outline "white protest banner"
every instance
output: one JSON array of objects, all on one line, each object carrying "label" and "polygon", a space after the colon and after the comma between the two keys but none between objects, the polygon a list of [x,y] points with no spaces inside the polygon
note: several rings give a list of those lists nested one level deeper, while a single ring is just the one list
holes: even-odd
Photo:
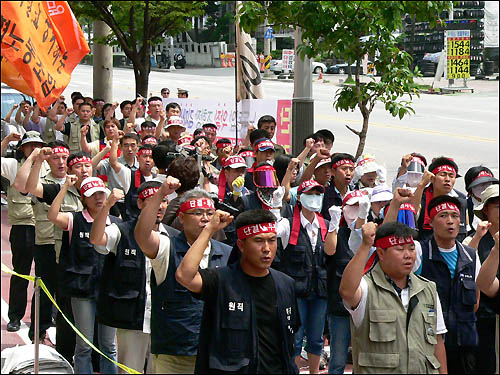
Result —
[{"label": "white protest banner", "polygon": [[282,70],[294,71],[294,61],[295,51],[291,49],[285,49],[283,50],[282,51]]},{"label": "white protest banner", "polygon": [[[217,125],[217,138],[229,138],[234,144],[236,137],[235,112],[235,101],[171,98],[163,98],[164,109],[168,103],[175,102],[179,104],[181,108],[181,116],[186,127],[186,131],[192,134],[197,128],[201,128],[203,124],[210,123]],[[246,99],[238,103],[238,143],[241,143],[246,136],[247,130],[249,125],[257,126],[258,119],[265,115],[271,115],[276,119],[277,127],[273,141],[282,145],[289,150],[290,142],[291,110],[291,100],[253,99]]]}]

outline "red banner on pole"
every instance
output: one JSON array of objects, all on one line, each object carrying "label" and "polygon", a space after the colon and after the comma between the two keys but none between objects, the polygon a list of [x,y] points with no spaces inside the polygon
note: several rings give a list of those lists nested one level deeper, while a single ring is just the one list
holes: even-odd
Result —
[{"label": "red banner on pole", "polygon": [[45,111],[60,96],[70,81],[72,71],[81,60],[90,50],[79,24],[66,1],[1,1],[1,80],[13,88],[35,98],[40,107]]}]

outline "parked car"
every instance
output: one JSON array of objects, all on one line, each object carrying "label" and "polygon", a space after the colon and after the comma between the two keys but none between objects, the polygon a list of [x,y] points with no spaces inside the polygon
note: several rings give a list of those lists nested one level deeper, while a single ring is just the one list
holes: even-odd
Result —
[{"label": "parked car", "polygon": [[[270,69],[274,74],[279,75],[282,71],[283,73],[282,64],[282,60],[278,60],[272,59]],[[312,64],[312,69],[313,73],[318,74],[321,72],[326,72],[327,68],[325,64],[318,62],[313,61]]]},{"label": "parked car", "polygon": [[[326,72],[330,74],[348,74],[348,63],[339,63],[341,64],[336,64],[328,67]],[[354,62],[351,66],[351,73],[354,74],[356,67],[356,62]],[[361,65],[360,67],[362,72],[363,70],[363,66]],[[363,73],[364,72],[360,73],[363,74]]]}]

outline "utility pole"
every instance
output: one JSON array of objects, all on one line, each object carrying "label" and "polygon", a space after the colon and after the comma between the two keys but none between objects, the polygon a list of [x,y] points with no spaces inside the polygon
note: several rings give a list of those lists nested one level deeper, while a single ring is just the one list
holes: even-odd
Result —
[{"label": "utility pole", "polygon": [[[102,99],[108,103],[112,103],[113,99],[112,83],[113,81],[113,52],[112,47],[104,44],[93,43],[93,97]],[[112,30],[102,21],[94,21],[93,28],[95,37],[106,37]]]},{"label": "utility pole", "polygon": [[314,104],[312,96],[312,81],[311,60],[307,57],[301,59],[297,54],[297,47],[302,41],[302,34],[301,30],[298,26],[294,31],[295,37],[295,52],[294,75],[294,93],[292,101],[292,154],[297,155],[303,148],[303,139],[314,132]]},{"label": "utility pole", "polygon": [[169,38],[169,45],[170,51],[169,55],[170,65],[170,70],[174,70],[176,69],[174,65],[175,65],[174,52],[174,44],[173,37],[171,36],[167,38]]},{"label": "utility pole", "polygon": [[[271,51],[271,38],[264,38],[264,58],[268,58],[266,57],[269,56]],[[266,77],[272,76],[271,75],[271,73],[270,68],[267,68],[267,63],[265,68],[264,75]],[[267,17],[265,20],[265,26],[266,28],[270,27],[268,25]]]}]

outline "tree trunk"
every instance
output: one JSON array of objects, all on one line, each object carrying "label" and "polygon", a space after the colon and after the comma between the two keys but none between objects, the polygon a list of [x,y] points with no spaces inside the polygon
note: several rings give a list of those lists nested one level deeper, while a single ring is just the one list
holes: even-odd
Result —
[{"label": "tree trunk", "polygon": [[150,63],[149,59],[148,62],[144,62],[139,65],[134,62],[134,71],[136,86],[136,92],[145,98],[148,98],[148,85],[149,81]]},{"label": "tree trunk", "polygon": [[369,113],[365,114],[363,114],[363,126],[361,131],[359,135],[359,140],[358,147],[356,152],[355,159],[356,159],[361,155],[363,154],[364,149],[367,135],[369,119]]}]

